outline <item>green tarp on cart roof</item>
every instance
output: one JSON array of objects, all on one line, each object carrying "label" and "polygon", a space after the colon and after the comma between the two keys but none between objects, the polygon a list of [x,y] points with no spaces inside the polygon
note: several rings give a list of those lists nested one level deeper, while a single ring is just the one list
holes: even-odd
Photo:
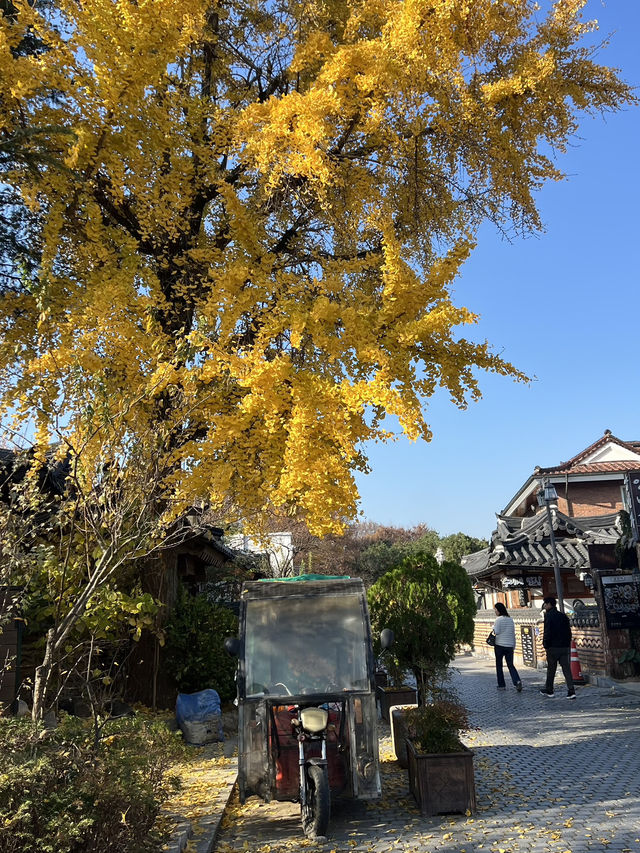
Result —
[{"label": "green tarp on cart roof", "polygon": [[269,578],[260,579],[260,582],[284,582],[307,581],[322,581],[344,579],[350,579],[350,576],[340,575],[342,576],[318,574],[303,574],[295,577]]}]

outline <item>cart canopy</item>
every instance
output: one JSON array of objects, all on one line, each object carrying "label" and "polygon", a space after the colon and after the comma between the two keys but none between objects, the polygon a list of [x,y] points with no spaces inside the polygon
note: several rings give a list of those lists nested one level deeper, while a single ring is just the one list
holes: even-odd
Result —
[{"label": "cart canopy", "polygon": [[248,583],[243,591],[244,629],[245,694],[247,698],[260,695],[280,696],[333,692],[367,691],[370,686],[371,642],[364,586],[360,579],[319,577],[323,580],[308,577],[283,583],[279,581]]}]

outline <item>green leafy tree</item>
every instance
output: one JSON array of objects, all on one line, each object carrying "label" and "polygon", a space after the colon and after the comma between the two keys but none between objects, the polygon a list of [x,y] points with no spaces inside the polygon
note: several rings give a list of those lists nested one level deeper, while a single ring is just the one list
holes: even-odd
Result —
[{"label": "green leafy tree", "polygon": [[368,600],[374,635],[387,626],[395,632],[395,642],[392,651],[396,663],[402,670],[411,669],[416,678],[421,702],[425,703],[429,691],[446,670],[460,644],[471,642],[473,635],[474,597],[468,576],[460,564],[445,561],[440,565],[432,554],[422,552],[407,557],[395,568],[383,575],[368,591]]},{"label": "green leafy tree", "polygon": [[420,525],[411,529],[380,527],[372,542],[361,554],[356,565],[356,573],[364,579],[366,583],[372,584],[384,574],[396,566],[404,559],[412,555],[423,553],[434,555],[440,543],[440,538],[437,532],[424,525]]},{"label": "green leafy tree", "polygon": [[302,521],[293,521],[285,518],[273,518],[272,530],[292,530],[296,565],[313,566],[314,571],[330,574],[346,574],[363,579],[367,587],[374,583],[382,575],[400,563],[405,557],[422,552],[435,555],[440,546],[446,559],[459,564],[463,556],[486,547],[487,542],[461,532],[444,537],[426,524],[420,524],[410,528],[388,526],[369,521],[358,522],[349,525],[342,535],[331,535],[321,538],[312,536]]},{"label": "green leafy tree", "polygon": [[399,543],[375,542],[367,547],[358,557],[354,567],[354,573],[361,577],[367,583],[373,583],[382,575],[398,564],[406,555],[406,545]]},{"label": "green leafy tree", "polygon": [[443,551],[446,560],[453,562],[460,563],[463,556],[474,553],[488,546],[488,541],[484,539],[479,539],[460,532],[444,537],[440,539],[440,546]]}]

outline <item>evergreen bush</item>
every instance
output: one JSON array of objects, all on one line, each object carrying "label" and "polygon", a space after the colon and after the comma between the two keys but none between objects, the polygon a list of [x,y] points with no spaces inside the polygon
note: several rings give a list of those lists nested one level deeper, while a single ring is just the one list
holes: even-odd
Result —
[{"label": "evergreen bush", "polygon": [[382,576],[368,591],[368,601],[374,636],[384,628],[391,628],[396,636],[391,652],[394,670],[401,671],[411,669],[415,677],[422,703],[426,702],[430,690],[441,680],[459,645],[473,641],[475,602],[471,584],[466,572],[459,564],[445,561],[440,565],[430,553],[422,552],[407,557],[396,567]]},{"label": "evergreen bush", "polygon": [[238,627],[237,618],[231,610],[223,605],[211,603],[204,595],[193,596],[181,587],[176,605],[166,626],[165,661],[169,672],[175,680],[180,692],[191,693],[210,688],[217,691],[223,704],[236,696],[235,675],[237,661],[228,655],[224,648],[224,638],[237,634]]},{"label": "evergreen bush", "polygon": [[425,754],[457,752],[464,748],[460,739],[460,735],[471,728],[469,723],[466,709],[452,697],[435,699],[431,704],[405,709],[405,720],[407,735],[418,751]]}]

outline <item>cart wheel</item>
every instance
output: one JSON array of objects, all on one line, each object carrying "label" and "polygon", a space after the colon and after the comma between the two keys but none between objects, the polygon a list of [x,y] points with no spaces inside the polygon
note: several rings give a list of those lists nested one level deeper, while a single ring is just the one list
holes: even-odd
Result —
[{"label": "cart wheel", "polygon": [[312,763],[306,770],[307,794],[307,803],[302,808],[302,827],[306,836],[312,838],[326,834],[330,816],[330,794],[328,780],[328,775],[325,769]]}]

